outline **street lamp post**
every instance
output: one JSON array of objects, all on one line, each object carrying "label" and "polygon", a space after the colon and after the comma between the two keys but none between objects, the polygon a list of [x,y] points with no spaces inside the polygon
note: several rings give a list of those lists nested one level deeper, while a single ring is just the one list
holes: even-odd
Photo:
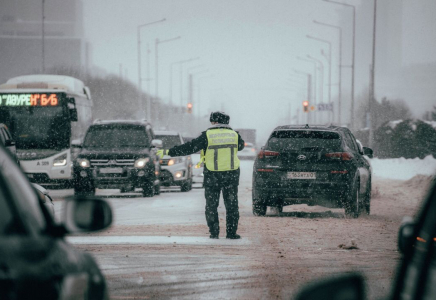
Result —
[{"label": "street lamp post", "polygon": [[356,23],[356,14],[355,12],[356,10],[354,5],[339,2],[331,0],[323,0],[323,1],[348,7],[351,7],[353,10],[353,27],[352,48],[352,62],[351,66],[352,70],[351,87],[351,100],[350,119],[350,123],[351,129],[354,129],[354,88],[355,66],[355,39],[356,33],[355,35]]},{"label": "street lamp post", "polygon": [[[166,20],[165,18],[158,21],[156,21],[144,24],[137,26],[137,41],[138,61],[138,101],[139,109],[142,114],[143,110],[143,106],[141,98],[141,85],[142,81],[141,72],[141,49],[140,32],[141,28],[145,27],[146,26],[158,23],[165,21]],[[150,117],[150,109],[151,105],[149,105],[150,99],[149,101],[148,96],[147,97],[147,119],[151,118]],[[147,95],[151,92],[148,89],[147,94]],[[146,79],[149,80],[149,78]]]},{"label": "street lamp post", "polygon": [[316,40],[324,43],[328,44],[329,48],[329,56],[328,60],[329,64],[329,103],[331,103],[331,69],[331,52],[332,54],[331,47],[331,42],[323,39],[321,39],[307,35],[306,37],[310,39]]},{"label": "street lamp post", "polygon": [[341,122],[341,93],[342,91],[341,86],[342,78],[341,74],[342,66],[342,29],[341,27],[325,23],[319,22],[315,20],[313,22],[317,24],[337,29],[339,33],[339,47],[338,51],[339,55],[338,61],[338,80],[339,78],[338,85],[338,123],[340,126]]},{"label": "street lamp post", "polygon": [[157,37],[155,40],[155,96],[158,100],[159,95],[158,84],[158,48],[159,44],[165,43],[177,40],[181,38],[182,37],[178,36],[177,37],[169,39],[163,40],[159,40]]}]

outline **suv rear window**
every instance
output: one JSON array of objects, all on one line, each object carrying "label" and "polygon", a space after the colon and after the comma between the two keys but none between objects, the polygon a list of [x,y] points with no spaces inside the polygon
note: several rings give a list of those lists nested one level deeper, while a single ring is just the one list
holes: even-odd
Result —
[{"label": "suv rear window", "polygon": [[88,148],[145,148],[149,146],[149,140],[146,133],[144,128],[139,126],[92,126],[86,135],[83,147]]},{"label": "suv rear window", "polygon": [[340,135],[334,132],[316,131],[274,131],[270,137],[268,141],[267,146],[269,150],[277,151],[290,150],[303,150],[308,151],[312,150],[317,151],[324,149],[333,150],[339,150],[341,147],[341,142]]},{"label": "suv rear window", "polygon": [[155,135],[155,138],[161,140],[162,140],[163,146],[164,148],[168,149],[182,144],[180,137],[177,135]]}]

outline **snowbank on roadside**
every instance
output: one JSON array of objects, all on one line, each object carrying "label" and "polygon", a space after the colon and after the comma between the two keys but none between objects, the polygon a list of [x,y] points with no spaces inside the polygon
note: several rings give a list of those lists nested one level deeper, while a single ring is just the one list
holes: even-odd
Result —
[{"label": "snowbank on roadside", "polygon": [[417,175],[421,175],[432,176],[436,174],[436,160],[433,156],[429,155],[423,159],[416,158],[412,159],[399,158],[391,159],[380,159],[376,158],[370,159],[370,161],[373,171],[373,175],[376,177],[386,178],[400,180],[409,180]]}]

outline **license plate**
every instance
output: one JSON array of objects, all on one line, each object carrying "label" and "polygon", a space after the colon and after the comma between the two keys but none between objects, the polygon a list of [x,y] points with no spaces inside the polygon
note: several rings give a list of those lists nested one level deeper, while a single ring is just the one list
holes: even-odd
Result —
[{"label": "license plate", "polygon": [[316,172],[288,172],[287,174],[287,178],[290,179],[316,179]]},{"label": "license plate", "polygon": [[121,168],[102,168],[101,170],[100,168],[100,173],[105,174],[111,174],[116,173],[118,174],[123,173],[123,169]]},{"label": "license plate", "polygon": [[28,174],[30,173],[26,174],[28,178],[34,178],[34,175],[32,174]]}]

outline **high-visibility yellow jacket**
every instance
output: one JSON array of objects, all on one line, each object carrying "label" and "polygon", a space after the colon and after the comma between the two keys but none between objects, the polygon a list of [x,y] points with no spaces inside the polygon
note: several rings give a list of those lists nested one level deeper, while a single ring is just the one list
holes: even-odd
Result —
[{"label": "high-visibility yellow jacket", "polygon": [[211,130],[207,130],[206,133],[208,144],[205,157],[205,165],[208,170],[213,171],[226,171],[235,170],[239,168],[240,162],[237,156],[238,146],[238,134],[231,129],[223,128],[219,128]]}]

